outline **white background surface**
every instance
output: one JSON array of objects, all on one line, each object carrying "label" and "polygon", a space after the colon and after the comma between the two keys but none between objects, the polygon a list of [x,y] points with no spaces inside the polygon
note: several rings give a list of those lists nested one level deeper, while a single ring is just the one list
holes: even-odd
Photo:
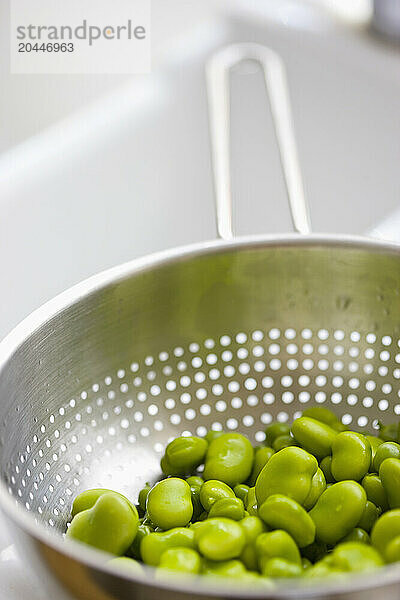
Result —
[{"label": "white background surface", "polygon": [[[215,2],[171,1],[153,3],[154,71],[153,77],[8,76],[8,54],[0,53],[0,113],[2,117],[0,140],[0,273],[2,288],[0,299],[0,337],[31,310],[66,287],[99,270],[154,250],[215,237],[203,62],[216,47],[231,41],[257,40],[279,50],[287,64],[300,157],[315,230],[362,233],[399,204],[400,118],[400,53],[363,32],[353,30],[293,2],[247,2],[248,11],[238,21],[233,5],[226,19]],[[237,230],[242,233],[289,230],[289,219],[272,129],[260,75],[245,65],[232,75],[232,153]],[[10,549],[0,554],[0,600],[44,598]],[[6,2],[0,2],[0,39],[4,39],[7,17]],[[9,541],[0,524],[0,551]]]},{"label": "white background surface", "polygon": [[[14,75],[10,73],[9,32],[10,0],[0,0],[0,113],[1,117],[0,140],[0,152],[14,146],[83,106],[89,104],[102,96],[116,89],[122,84],[133,79],[128,75],[39,75]],[[217,10],[218,0],[152,0],[153,11],[152,18],[152,44],[153,56],[156,66],[161,59],[169,42],[181,33],[208,18]]]},{"label": "white background surface", "polygon": [[[67,0],[10,0],[10,58],[11,74],[90,74],[136,74],[151,73],[151,0],[113,0],[112,4],[107,0]],[[18,51],[42,46],[46,48],[58,48],[60,51]]]}]

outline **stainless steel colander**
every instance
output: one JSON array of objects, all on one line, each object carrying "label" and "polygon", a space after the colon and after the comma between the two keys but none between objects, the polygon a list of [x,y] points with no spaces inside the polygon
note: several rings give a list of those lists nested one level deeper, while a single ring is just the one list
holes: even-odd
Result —
[{"label": "stainless steel colander", "polygon": [[145,481],[158,479],[160,455],[170,438],[186,433],[204,435],[208,428],[242,431],[254,442],[263,442],[265,426],[273,420],[292,420],[307,406],[315,403],[331,407],[345,423],[362,431],[374,429],[378,418],[389,423],[400,416],[400,247],[363,238],[308,234],[309,222],[302,191],[282,65],[278,57],[265,47],[246,44],[226,48],[213,57],[208,69],[211,134],[216,185],[218,228],[222,238],[233,238],[229,181],[228,71],[233,64],[245,59],[257,60],[264,68],[295,228],[304,235],[258,236],[205,243],[157,254],[114,268],[79,284],[39,309],[19,326],[0,344],[0,503],[22,554],[48,586],[50,598],[59,599],[73,595],[86,599],[202,599],[238,597],[359,598],[399,598],[400,568],[396,565],[351,581],[279,588],[273,592],[213,585],[205,581],[155,581],[151,568],[142,576],[123,575],[107,565],[107,555],[62,538],[74,495],[89,487],[114,488],[134,499]]}]

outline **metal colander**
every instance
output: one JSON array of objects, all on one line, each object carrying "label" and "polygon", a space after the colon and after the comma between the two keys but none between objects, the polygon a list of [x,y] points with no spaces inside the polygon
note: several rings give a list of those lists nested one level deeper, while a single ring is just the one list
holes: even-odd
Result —
[{"label": "metal colander", "polygon": [[[160,477],[159,460],[167,442],[178,435],[204,435],[209,428],[243,432],[253,443],[264,441],[264,427],[273,420],[284,422],[296,418],[307,405],[320,404],[333,409],[343,422],[362,432],[376,428],[378,418],[389,424],[400,415],[399,383],[400,377],[400,248],[362,238],[295,234],[282,236],[266,236],[205,243],[137,260],[96,276],[62,294],[27,318],[0,346],[0,502],[21,551],[38,572],[54,598],[70,597],[70,593],[85,599],[138,598],[197,598],[273,596],[367,598],[397,598],[400,570],[396,565],[361,579],[295,588],[284,586],[273,592],[229,587],[229,582],[220,588],[203,581],[156,581],[150,568],[144,576],[129,576],[107,566],[105,554],[62,539],[74,495],[89,487],[113,488],[135,499],[142,484]],[[232,237],[230,206],[228,144],[228,71],[231,65],[248,58],[259,61],[264,69],[295,226],[304,233],[309,225],[301,188],[282,66],[277,56],[263,47],[248,44],[231,46],[217,54],[209,65],[210,115],[220,236]]]}]

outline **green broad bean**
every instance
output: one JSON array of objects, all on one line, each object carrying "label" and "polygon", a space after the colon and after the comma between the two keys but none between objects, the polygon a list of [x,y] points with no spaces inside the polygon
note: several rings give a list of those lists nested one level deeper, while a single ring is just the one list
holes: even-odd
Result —
[{"label": "green broad bean", "polygon": [[332,456],[325,456],[320,463],[320,467],[323,473],[327,484],[333,483],[336,481],[335,480],[332,474],[331,468],[332,460]]},{"label": "green broad bean", "polygon": [[266,446],[272,447],[273,443],[275,439],[281,436],[290,434],[290,425],[283,423],[275,422],[268,426],[265,431],[266,436],[265,441]]},{"label": "green broad bean", "polygon": [[385,558],[388,563],[392,563],[400,561],[400,535],[391,540],[387,545],[385,549]]},{"label": "green broad bean", "polygon": [[216,439],[222,436],[226,432],[222,431],[209,430],[205,436],[205,438],[204,438],[207,442],[209,444]]},{"label": "green broad bean", "polygon": [[159,570],[164,570],[174,571],[187,574],[192,574],[196,575],[200,573],[202,566],[202,560],[199,554],[194,549],[185,547],[174,547],[166,550],[161,556],[158,569],[155,576],[160,575]]},{"label": "green broad bean", "polygon": [[342,424],[336,415],[331,410],[324,407],[319,406],[316,406],[305,409],[302,414],[303,417],[308,417],[326,424],[335,429],[339,428],[341,431]]},{"label": "green broad bean", "polygon": [[255,449],[253,466],[251,474],[249,480],[249,485],[254,486],[258,476],[263,468],[267,463],[271,457],[275,452],[273,448],[266,446]]},{"label": "green broad bean", "polygon": [[289,562],[301,565],[301,558],[299,550],[294,540],[286,531],[280,530],[273,531],[260,534],[256,539],[255,544],[259,567],[262,571],[266,563],[272,558],[281,558],[285,559]]},{"label": "green broad bean", "polygon": [[174,469],[170,464],[166,456],[165,455],[161,458],[160,463],[160,465],[162,473],[166,476],[180,476],[181,474],[179,470],[180,469]]},{"label": "green broad bean", "polygon": [[187,482],[182,479],[172,477],[159,482],[152,488],[147,497],[147,513],[151,521],[158,527],[164,530],[184,526],[188,524],[192,517],[193,513],[193,506],[191,498],[191,489]]},{"label": "green broad bean", "polygon": [[266,531],[266,527],[263,521],[259,517],[255,516],[248,516],[241,519],[240,523],[245,533],[247,543],[253,543],[260,534]]},{"label": "green broad bean", "polygon": [[386,511],[389,507],[387,496],[386,492],[382,484],[381,480],[377,474],[367,474],[362,480],[362,485],[365,490],[367,495],[367,499],[383,510],[381,511]]},{"label": "green broad bean", "polygon": [[400,509],[394,509],[386,512],[380,516],[374,525],[371,532],[371,543],[380,553],[380,554],[386,558],[386,549],[389,543],[396,538],[400,536]]},{"label": "green broad bean", "polygon": [[399,424],[392,424],[385,426],[380,423],[378,423],[379,428],[378,437],[384,441],[396,442],[400,441],[399,431],[400,425],[400,421]]},{"label": "green broad bean", "polygon": [[318,463],[315,457],[304,450],[295,446],[285,448],[272,456],[262,470],[257,479],[255,488],[257,501],[259,506],[271,495],[279,493],[292,498],[301,504],[305,501],[311,491],[312,479],[318,468]]},{"label": "green broad bean", "polygon": [[238,433],[226,433],[212,441],[209,445],[205,460],[205,466],[203,475],[205,480],[217,479],[232,487],[247,480],[250,475],[252,469],[254,452],[251,444],[247,438]]},{"label": "green broad bean", "polygon": [[371,533],[371,543],[384,557],[387,545],[394,539],[400,536],[400,509],[394,509],[386,512],[380,516],[373,526]]},{"label": "green broad bean", "polygon": [[199,552],[206,558],[216,561],[220,560],[223,561],[239,557],[243,551],[246,541],[245,533],[239,523],[230,519],[221,517],[208,519],[203,522],[201,527],[195,528],[194,532],[195,538],[195,544]]},{"label": "green broad bean", "polygon": [[335,423],[329,426],[333,427],[331,428],[333,429],[339,433],[340,432],[346,431],[350,429],[338,419],[339,420]]},{"label": "green broad bean", "polygon": [[213,504],[218,500],[222,498],[236,498],[235,494],[231,487],[230,487],[225,483],[218,480],[211,479],[204,482],[200,489],[200,500],[203,507],[208,512]]},{"label": "green broad bean", "polygon": [[86,490],[77,495],[74,500],[72,506],[71,512],[71,516],[74,517],[80,512],[92,508],[96,502],[100,497],[106,493],[109,494],[113,494],[121,498],[129,504],[135,514],[137,513],[137,509],[130,501],[130,500],[118,492],[112,490],[101,488],[92,489]]},{"label": "green broad bean", "polygon": [[324,474],[322,470],[319,467],[316,472],[311,481],[311,488],[309,493],[303,504],[305,509],[308,511],[315,505],[318,499],[322,493],[326,488],[326,482]]},{"label": "green broad bean", "polygon": [[235,521],[239,521],[244,518],[244,508],[243,501],[236,497],[234,498],[222,498],[218,500],[212,505],[208,514],[209,518],[221,517],[225,517],[231,519]]},{"label": "green broad bean", "polygon": [[248,571],[242,578],[238,579],[237,584],[239,588],[243,588],[245,593],[250,586],[252,587],[249,589],[255,589],[260,588],[264,590],[268,590],[275,589],[276,586],[274,582],[271,578],[264,576],[257,572],[252,572]]},{"label": "green broad bean", "polygon": [[225,561],[212,561],[214,560],[203,559],[202,572],[203,575],[231,578],[241,578],[249,574],[244,565],[240,560],[236,559],[229,560]]},{"label": "green broad bean", "polygon": [[367,532],[363,529],[359,527],[356,527],[345,536],[340,542],[358,542],[368,544],[372,543],[371,542],[370,537]]},{"label": "green broad bean", "polygon": [[244,484],[237,484],[234,488],[233,490],[235,495],[242,500],[245,506],[246,506],[247,502],[247,496],[250,488],[248,485]]},{"label": "green broad bean", "polygon": [[391,509],[400,508],[400,460],[395,458],[387,458],[381,463],[379,471],[379,476],[388,499],[389,506]]},{"label": "green broad bean", "polygon": [[300,548],[310,545],[315,539],[315,524],[304,508],[296,501],[286,496],[279,494],[275,494],[268,497],[259,508],[258,513],[260,517],[267,525],[273,529],[280,529],[288,532]]},{"label": "green broad bean", "polygon": [[378,474],[381,465],[384,460],[388,458],[392,458],[399,459],[400,457],[400,445],[395,442],[382,442],[378,449],[377,449],[373,463],[373,470]]},{"label": "green broad bean", "polygon": [[267,530],[266,526],[260,518],[256,516],[248,516],[241,520],[239,523],[244,531],[246,540],[246,544],[240,556],[241,561],[243,562],[247,569],[254,571],[258,570],[258,560],[256,551],[255,542],[258,536]]},{"label": "green broad bean", "polygon": [[[209,431],[204,439],[193,435],[178,437],[167,445],[161,464],[166,477],[153,486],[148,483],[139,491],[137,506],[120,493],[101,488],[87,490],[76,497],[71,508],[72,519],[66,532],[66,538],[76,540],[115,555],[108,564],[122,572],[140,575],[146,573],[141,564],[156,567],[156,579],[203,575],[216,578],[215,585],[224,584],[222,577],[234,579],[237,587],[243,585],[244,593],[259,586],[275,590],[274,580],[294,578],[346,579],[353,572],[367,572],[380,567],[385,563],[400,563],[400,424],[380,426],[379,437],[351,431],[343,425],[333,412],[320,405],[307,409],[292,425],[273,423],[267,428],[265,445],[254,447],[246,437],[238,433]],[[196,467],[204,463],[204,469],[200,477]]]},{"label": "green broad bean", "polygon": [[194,532],[204,526],[204,522],[208,517],[208,513],[205,513],[206,517],[205,518],[201,520],[197,520],[196,522],[190,523],[189,528]]},{"label": "green broad bean", "polygon": [[194,486],[200,489],[204,482],[204,479],[199,476],[191,476],[187,478],[186,481],[190,486]]},{"label": "green broad bean", "polygon": [[171,466],[174,471],[174,474],[178,474],[182,475],[193,472],[204,460],[208,446],[208,442],[204,439],[199,437],[191,436],[186,437],[182,436],[174,439],[167,445],[165,453],[167,464]]},{"label": "green broad bean", "polygon": [[139,560],[143,559],[142,558],[140,550],[141,544],[142,539],[154,531],[150,526],[143,524],[139,524],[138,526],[136,535],[130,547],[126,553],[129,557]]},{"label": "green broad bean", "polygon": [[332,562],[330,556],[330,555],[324,557],[320,560],[314,564],[304,573],[304,577],[308,579],[324,579],[333,577],[337,579],[346,577],[346,574],[339,570],[333,568]]},{"label": "green broad bean", "polygon": [[257,516],[258,514],[258,507],[256,495],[256,491],[255,487],[251,487],[249,490],[246,501],[246,508],[250,516]]},{"label": "green broad bean", "polygon": [[376,436],[372,435],[365,435],[366,439],[369,441],[371,448],[371,464],[372,466],[376,453],[376,452],[380,445],[384,444],[383,440]]},{"label": "green broad bean", "polygon": [[364,543],[348,541],[338,544],[333,550],[330,556],[330,564],[333,569],[345,572],[364,572],[373,570],[383,565],[383,561],[380,555],[375,548]]},{"label": "green broad bean", "polygon": [[276,557],[272,558],[265,562],[262,569],[262,575],[273,578],[290,578],[299,577],[303,575],[303,569],[302,565],[295,563],[290,562],[283,558]]},{"label": "green broad bean", "polygon": [[195,537],[195,532],[193,528],[177,527],[164,532],[154,532],[147,535],[142,539],[140,549],[143,562],[151,566],[158,566],[160,563],[161,557],[165,551],[171,548],[189,548],[194,549],[195,545],[194,541]]},{"label": "green broad bean", "polygon": [[379,508],[373,503],[367,500],[365,508],[360,520],[356,526],[368,532],[370,532],[374,524],[379,517],[381,513],[381,509]]},{"label": "green broad bean", "polygon": [[130,574],[145,574],[142,565],[138,561],[128,557],[123,556],[119,556],[110,560],[108,563],[111,566],[115,567],[119,570],[125,573]]},{"label": "green broad bean", "polygon": [[144,514],[146,511],[146,504],[148,493],[150,492],[151,488],[152,487],[150,483],[146,483],[146,484],[139,492],[138,499],[138,503],[140,508],[143,512]]},{"label": "green broad bean", "polygon": [[298,444],[294,438],[290,435],[284,435],[276,438],[273,443],[273,449],[276,453],[277,452],[286,447],[293,446],[298,446]]},{"label": "green broad bean", "polygon": [[193,506],[193,513],[192,520],[196,520],[200,516],[204,509],[201,503],[200,496],[200,491],[202,484],[203,486],[204,481],[201,477],[195,476],[190,476],[186,481],[190,487],[192,504]]},{"label": "green broad bean", "polygon": [[330,454],[331,454],[332,444],[338,433],[328,425],[310,417],[300,417],[293,422],[291,430],[295,439],[303,448],[319,459],[322,459]]},{"label": "green broad bean", "polygon": [[338,434],[332,444],[332,459],[331,468],[332,474],[336,481],[350,480],[351,479],[357,481],[362,479],[369,470],[371,462],[371,447],[366,437],[361,434],[350,431],[345,431]]},{"label": "green broad bean", "polygon": [[75,514],[66,533],[66,537],[74,539],[99,549],[118,556],[123,555],[131,545],[136,535],[138,526],[138,515],[135,507],[121,495],[113,492],[107,491],[100,495],[91,507],[83,510]]},{"label": "green broad bean", "polygon": [[366,494],[364,489],[355,481],[342,481],[332,485],[323,492],[319,498],[316,504],[311,510],[309,515],[314,522],[316,527],[316,536],[317,540],[332,545],[336,543],[348,534],[358,523],[363,513],[366,503]]},{"label": "green broad bean", "polygon": [[247,544],[244,548],[239,558],[248,570],[253,571],[258,571],[258,562],[254,544],[253,545]]}]

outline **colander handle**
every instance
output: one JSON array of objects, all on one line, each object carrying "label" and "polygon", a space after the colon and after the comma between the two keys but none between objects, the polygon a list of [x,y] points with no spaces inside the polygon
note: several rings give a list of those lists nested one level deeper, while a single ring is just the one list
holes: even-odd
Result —
[{"label": "colander handle", "polygon": [[293,126],[288,88],[284,65],[280,56],[270,49],[262,45],[253,43],[240,43],[225,47],[213,55],[206,65],[206,71],[212,160],[215,192],[218,235],[227,240],[234,238],[232,210],[230,156],[230,98],[229,85],[230,69],[235,65],[245,60],[256,61],[263,69],[267,93],[269,97],[271,109],[294,229],[301,234],[311,233],[311,227],[308,206],[305,198]]}]

